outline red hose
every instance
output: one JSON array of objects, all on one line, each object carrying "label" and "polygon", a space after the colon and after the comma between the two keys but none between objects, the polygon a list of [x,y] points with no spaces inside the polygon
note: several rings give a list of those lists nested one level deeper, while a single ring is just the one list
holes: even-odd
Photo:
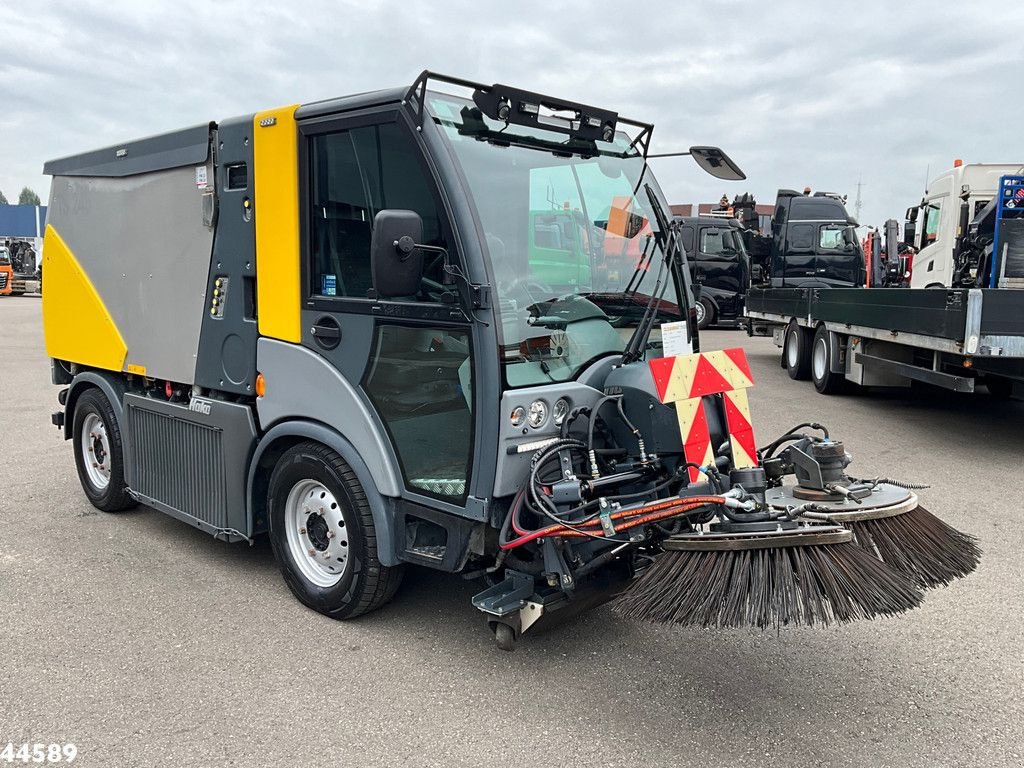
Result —
[{"label": "red hose", "polygon": [[[620,520],[626,518],[637,518],[634,520],[628,520],[617,530],[625,530],[639,525],[664,519],[710,504],[722,504],[726,499],[718,496],[677,498],[625,510],[620,510],[607,516],[610,520]],[[555,524],[523,534],[518,538],[501,545],[501,549],[512,549],[546,536],[577,537],[595,536],[604,537],[600,519],[594,519],[577,525]],[[593,531],[581,532],[572,528],[581,529],[593,528]],[[520,529],[516,526],[516,532],[520,534]]]}]

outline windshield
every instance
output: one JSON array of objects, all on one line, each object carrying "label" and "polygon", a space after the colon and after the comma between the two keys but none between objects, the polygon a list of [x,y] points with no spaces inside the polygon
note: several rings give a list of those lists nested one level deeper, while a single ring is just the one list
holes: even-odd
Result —
[{"label": "windshield", "polygon": [[[645,162],[624,132],[598,147],[556,132],[488,120],[467,100],[430,93],[427,100],[430,114],[447,140],[469,186],[485,237],[500,317],[503,360],[508,386],[525,386],[571,379],[589,362],[603,355],[622,351],[649,306],[658,312],[657,323],[684,319],[679,299],[678,271],[666,267],[664,256],[665,233],[660,230],[647,190],[649,184],[663,209],[667,210],[651,174],[644,175]],[[658,331],[651,335],[651,347],[661,349]]]}]

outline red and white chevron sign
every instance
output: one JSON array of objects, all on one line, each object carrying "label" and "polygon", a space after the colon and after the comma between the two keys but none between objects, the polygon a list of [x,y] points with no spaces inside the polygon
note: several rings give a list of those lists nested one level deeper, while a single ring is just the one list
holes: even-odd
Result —
[{"label": "red and white chevron sign", "polygon": [[[756,449],[746,389],[753,386],[753,378],[743,349],[736,348],[708,352],[653,359],[649,363],[660,400],[664,403],[675,403],[686,459],[705,467],[714,460],[710,434],[702,404],[705,396],[721,395],[724,405],[727,429],[732,449],[734,466],[738,468],[757,466]],[[703,475],[695,469],[689,468],[691,482],[699,480]]]}]

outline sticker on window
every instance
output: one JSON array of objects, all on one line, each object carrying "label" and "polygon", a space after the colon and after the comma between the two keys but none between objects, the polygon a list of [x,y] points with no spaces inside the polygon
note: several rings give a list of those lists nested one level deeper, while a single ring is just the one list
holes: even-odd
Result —
[{"label": "sticker on window", "polygon": [[321,294],[327,296],[337,296],[337,285],[336,276],[332,274],[324,274],[321,279],[322,284],[321,287]]},{"label": "sticker on window", "polygon": [[693,350],[688,334],[687,321],[682,321],[661,323],[661,337],[663,348],[663,355],[668,358],[686,354],[691,354]]}]

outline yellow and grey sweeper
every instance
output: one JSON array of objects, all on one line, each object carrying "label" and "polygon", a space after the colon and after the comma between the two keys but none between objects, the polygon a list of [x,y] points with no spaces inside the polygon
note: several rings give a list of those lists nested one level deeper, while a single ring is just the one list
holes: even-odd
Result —
[{"label": "yellow and grey sweeper", "polygon": [[[653,127],[602,109],[498,84],[487,85],[425,72],[410,87],[366,93],[213,122],[46,163],[52,185],[44,254],[47,289],[43,302],[46,343],[62,408],[52,419],[72,444],[82,487],[94,506],[113,513],[143,502],[230,543],[268,535],[286,582],[301,602],[333,618],[348,619],[380,607],[394,595],[407,562],[481,579],[483,588],[473,599],[504,649],[563,609],[588,606],[620,594],[619,611],[643,619],[713,626],[825,623],[897,613],[918,605],[922,588],[968,573],[978,562],[976,544],[919,508],[913,491],[883,480],[856,480],[845,473],[851,457],[820,424],[803,424],[758,451],[745,402],[750,370],[738,350],[700,354],[687,259],[648,161]],[[742,172],[716,147],[693,147],[686,153],[719,179],[742,179]]]}]

